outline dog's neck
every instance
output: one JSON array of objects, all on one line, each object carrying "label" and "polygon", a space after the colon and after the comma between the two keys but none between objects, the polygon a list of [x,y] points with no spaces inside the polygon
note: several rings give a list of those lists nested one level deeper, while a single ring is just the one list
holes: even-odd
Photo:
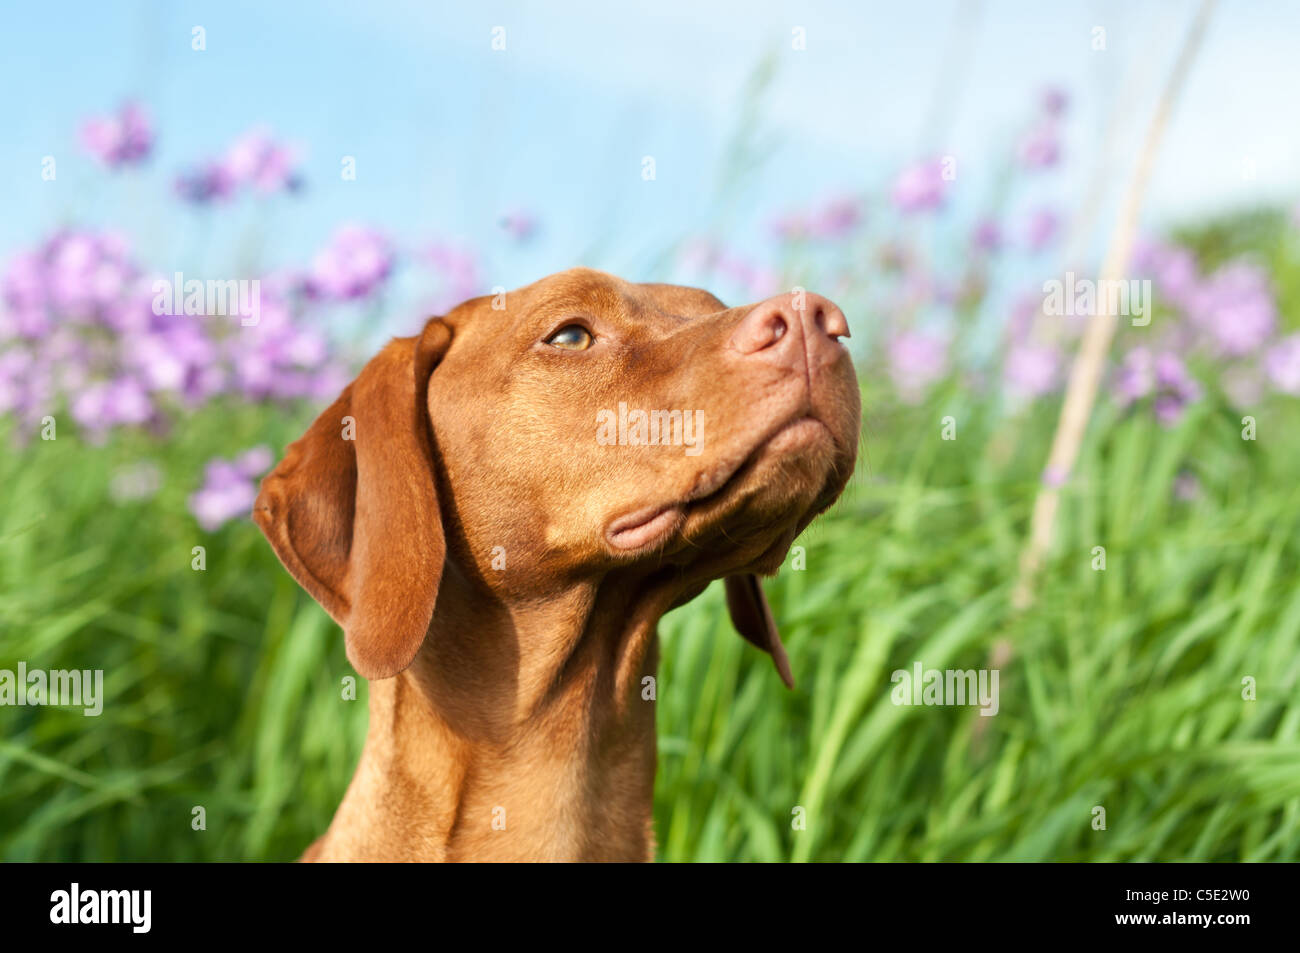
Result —
[{"label": "dog's neck", "polygon": [[655,753],[654,678],[657,662],[656,624],[672,597],[660,590],[629,597],[627,586],[580,587],[522,609],[485,601],[482,594],[449,572],[444,577],[431,630],[413,664],[397,677],[370,682],[370,725],[359,768],[328,832],[311,847],[304,859],[445,860],[647,860],[653,855],[652,805]]}]

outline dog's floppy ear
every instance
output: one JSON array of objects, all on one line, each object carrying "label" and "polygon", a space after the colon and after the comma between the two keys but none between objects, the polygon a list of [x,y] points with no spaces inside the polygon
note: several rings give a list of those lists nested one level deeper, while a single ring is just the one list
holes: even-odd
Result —
[{"label": "dog's floppy ear", "polygon": [[432,617],[445,557],[445,541],[436,491],[427,400],[428,377],[450,343],[451,333],[442,320],[429,321],[420,337],[395,339],[365,366],[359,375],[288,450],[279,465],[263,480],[253,516],[287,570],[345,631],[347,657],[358,673],[369,679],[392,677],[408,666],[423,642]]},{"label": "dog's floppy ear", "polygon": [[769,653],[782,680],[788,688],[794,689],[794,682],[786,651],[781,640],[769,605],[756,575],[746,574],[726,577],[725,584],[727,606],[733,624],[739,634],[753,644]]}]

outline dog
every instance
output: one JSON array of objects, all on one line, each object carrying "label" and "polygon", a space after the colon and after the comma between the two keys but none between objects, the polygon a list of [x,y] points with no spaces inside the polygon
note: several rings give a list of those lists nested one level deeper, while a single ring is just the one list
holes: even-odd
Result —
[{"label": "dog", "polygon": [[344,630],[348,661],[370,684],[368,735],[358,768],[328,830],[305,851],[304,861],[625,861],[653,859],[652,799],[657,750],[653,694],[644,690],[657,671],[659,617],[724,578],[729,614],[738,633],[771,656],[784,683],[794,687],[788,660],[757,577],[776,573],[796,536],[840,495],[854,469],[860,416],[859,388],[848,351],[846,318],[833,302],[802,290],[732,309],[704,290],[669,285],[631,283],[598,271],[575,268],[503,295],[475,298],[426,323],[418,336],[391,340],[263,479],[253,516],[286,569]]}]

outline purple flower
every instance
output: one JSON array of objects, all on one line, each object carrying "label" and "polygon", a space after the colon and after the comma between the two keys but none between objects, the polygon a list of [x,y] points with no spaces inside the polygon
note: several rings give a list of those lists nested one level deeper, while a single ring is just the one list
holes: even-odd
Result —
[{"label": "purple flower", "polygon": [[898,392],[905,402],[912,403],[918,402],[933,383],[943,377],[948,367],[948,341],[935,334],[910,330],[898,333],[888,342],[887,349],[890,375]]},{"label": "purple flower", "polygon": [[376,230],[356,224],[347,224],[338,229],[328,244],[313,259],[306,285],[309,294],[318,298],[340,301],[366,297],[381,287],[391,272],[394,262],[392,249],[385,237]]},{"label": "purple flower", "polygon": [[771,228],[772,232],[779,240],[788,242],[801,240],[807,237],[810,231],[810,227],[806,218],[798,213],[787,213],[779,217],[772,222]]},{"label": "purple flower", "polygon": [[147,159],[153,147],[153,130],[148,116],[140,106],[130,101],[121,106],[115,115],[92,117],[83,123],[81,131],[82,144],[102,163],[110,169],[140,163]]},{"label": "purple flower", "polygon": [[274,279],[263,284],[260,321],[256,326],[241,327],[222,342],[231,387],[249,400],[288,399],[334,395],[320,392],[319,381],[324,373],[333,381],[329,342],[321,332],[296,320],[292,301]]},{"label": "purple flower", "polygon": [[220,163],[211,162],[178,176],[175,182],[175,190],[179,197],[192,204],[201,205],[216,201],[228,200],[234,195],[237,183],[227,168]]},{"label": "purple flower", "polygon": [[1200,277],[1195,257],[1189,249],[1157,241],[1143,240],[1138,243],[1133,256],[1133,271],[1139,276],[1149,274],[1161,296],[1178,307],[1186,308],[1200,287]]},{"label": "purple flower", "polygon": [[809,231],[814,238],[825,240],[833,240],[843,238],[855,231],[862,221],[861,203],[850,195],[830,200],[817,212],[809,224]]},{"label": "purple flower", "polygon": [[46,336],[60,318],[88,324],[106,324],[138,276],[138,271],[128,258],[125,241],[114,235],[69,230],[57,233],[34,252],[21,253],[10,261],[1,286],[4,300],[11,310],[12,334],[33,339]]},{"label": "purple flower", "polygon": [[895,205],[905,213],[911,213],[935,210],[942,206],[946,198],[948,183],[944,176],[944,164],[939,158],[925,160],[907,168],[898,177],[893,185],[892,196]]},{"label": "purple flower", "polygon": [[1282,339],[1272,346],[1265,354],[1263,362],[1265,373],[1272,384],[1279,391],[1294,396],[1300,396],[1300,333],[1296,333]]},{"label": "purple flower", "polygon": [[1022,342],[1012,345],[1007,354],[1003,370],[1005,384],[1013,397],[1032,400],[1053,392],[1058,386],[1062,362],[1059,350],[1053,347]]},{"label": "purple flower", "polygon": [[256,478],[270,469],[273,459],[271,449],[264,445],[259,445],[246,451],[235,459],[234,464],[237,471],[248,479]]},{"label": "purple flower", "polygon": [[1060,226],[1059,217],[1052,210],[1045,208],[1040,208],[1031,213],[1025,225],[1025,241],[1030,250],[1034,252],[1039,252],[1055,240]]},{"label": "purple flower", "polygon": [[1180,419],[1186,402],[1179,399],[1176,395],[1168,394],[1162,394],[1156,397],[1153,407],[1156,418],[1162,426],[1171,427]]},{"label": "purple flower", "polygon": [[1115,386],[1122,406],[1127,406],[1145,397],[1154,397],[1154,411],[1161,425],[1170,426],[1180,418],[1186,406],[1201,396],[1201,386],[1188,372],[1181,359],[1171,352],[1152,353],[1148,348],[1138,347],[1128,353],[1118,373]]},{"label": "purple flower", "polygon": [[71,411],[74,420],[88,433],[96,437],[116,426],[123,425],[140,425],[150,420],[154,413],[154,408],[148,394],[139,381],[132,377],[123,376],[112,380],[95,383],[81,391],[72,402]]},{"label": "purple flower", "polygon": [[1042,92],[1041,99],[1041,106],[1044,114],[1054,119],[1063,116],[1069,106],[1069,98],[1067,93],[1058,87],[1049,87]]},{"label": "purple flower", "polygon": [[1116,389],[1123,405],[1127,405],[1150,394],[1154,386],[1154,377],[1153,360],[1151,353],[1148,349],[1140,347],[1134,349],[1127,354],[1117,374]]},{"label": "purple flower", "polygon": [[515,241],[521,243],[527,242],[535,236],[539,228],[539,224],[536,218],[530,213],[520,208],[503,215],[499,222],[502,229]]},{"label": "purple flower", "polygon": [[972,234],[972,243],[976,249],[986,252],[996,252],[1002,248],[1004,240],[1002,230],[998,223],[991,219],[982,219],[977,224]]},{"label": "purple flower", "polygon": [[1196,326],[1207,335],[1215,352],[1232,358],[1256,353],[1274,333],[1277,321],[1276,307],[1267,274],[1259,267],[1243,262],[1234,262],[1220,268],[1196,290],[1188,304],[1189,317]]},{"label": "purple flower", "polygon": [[27,383],[29,379],[29,358],[19,349],[0,351],[0,415],[22,409],[27,391]]},{"label": "purple flower", "polygon": [[1186,348],[1203,343],[1213,355],[1222,358],[1237,358],[1257,355],[1267,344],[1277,329],[1277,308],[1269,276],[1264,269],[1245,261],[1231,261],[1206,278],[1200,275],[1195,257],[1190,250],[1158,241],[1139,242],[1134,255],[1134,270],[1139,274],[1150,274],[1159,294],[1188,315],[1177,343]]},{"label": "purple flower", "polygon": [[165,316],[158,316],[152,326],[145,330],[123,335],[121,360],[133,369],[141,381],[150,391],[160,391],[184,395],[192,392],[197,377],[216,370],[220,355],[218,345],[209,337],[211,328],[192,318]]},{"label": "purple flower", "polygon": [[1030,334],[1036,321],[1043,315],[1044,302],[1043,295],[1036,289],[1019,294],[1012,303],[1007,328],[1007,335],[1010,340],[1018,340]]},{"label": "purple flower", "polygon": [[199,205],[230,199],[241,189],[247,188],[263,196],[279,192],[297,192],[303,184],[298,167],[298,150],[276,142],[265,128],[257,127],[237,137],[220,158],[207,161],[180,175],[175,182],[176,193],[184,200]]},{"label": "purple flower", "polygon": [[1022,141],[1019,147],[1019,161],[1026,169],[1043,169],[1056,165],[1060,157],[1060,144],[1058,130],[1054,122],[1044,121],[1036,124]]},{"label": "purple flower", "polygon": [[135,267],[126,259],[127,251],[124,240],[105,234],[67,232],[56,237],[46,248],[47,269],[45,277],[48,299],[54,308],[103,323],[111,306],[119,302],[137,273]]},{"label": "purple flower", "polygon": [[44,262],[35,254],[25,253],[17,256],[11,261],[3,279],[2,288],[6,308],[0,310],[0,338],[18,338],[37,339],[49,332],[51,325],[51,319],[46,308],[46,292],[44,278]]},{"label": "purple flower", "polygon": [[861,199],[847,195],[831,199],[810,213],[792,212],[781,215],[771,223],[771,231],[780,241],[797,241],[807,239],[830,241],[844,238],[856,231],[864,219]]},{"label": "purple flower", "polygon": [[1172,353],[1166,352],[1157,355],[1155,359],[1155,377],[1157,385],[1163,387],[1173,387],[1179,389],[1195,388],[1195,383],[1188,373],[1181,359]]},{"label": "purple flower", "polygon": [[303,322],[295,311],[303,299],[294,293],[298,280],[281,274],[262,278],[261,321],[247,328],[231,318],[154,314],[152,282],[131,259],[125,242],[114,234],[69,230],[56,233],[34,250],[20,253],[7,262],[0,285],[0,414],[12,415],[27,429],[64,407],[89,440],[101,441],[116,427],[161,426],[178,407],[193,408],[220,394],[236,391],[253,400],[332,397],[346,382],[322,331]]},{"label": "purple flower", "polygon": [[295,150],[275,142],[266,128],[259,127],[248,131],[236,139],[228,149],[220,164],[234,183],[251,188],[260,194],[267,195],[279,191],[296,191],[302,186],[301,178],[296,168],[298,154]]},{"label": "purple flower", "polygon": [[189,507],[201,527],[208,532],[215,531],[232,519],[249,514],[257,493],[254,479],[271,466],[271,454],[267,447],[258,447],[244,453],[234,461],[217,458],[206,464],[203,486],[190,497]]}]

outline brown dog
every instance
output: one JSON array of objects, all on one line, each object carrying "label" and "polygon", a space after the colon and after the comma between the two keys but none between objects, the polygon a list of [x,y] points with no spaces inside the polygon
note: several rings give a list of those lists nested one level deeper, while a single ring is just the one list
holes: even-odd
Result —
[{"label": "brown dog", "polygon": [[654,705],[642,688],[657,669],[657,621],[666,611],[695,597],[714,579],[725,578],[730,614],[740,634],[772,654],[784,681],[792,683],[786,657],[755,574],[776,572],[796,535],[839,495],[854,468],[860,395],[847,350],[836,339],[849,333],[843,314],[831,301],[800,291],[731,310],[706,291],[626,281],[578,268],[502,296],[473,299],[425,325],[421,336],[392,341],[290,449],[262,485],[254,516],[286,568],[345,630],[348,659],[371,682],[369,732],[359,767],[328,831],[303,855],[306,860],[647,860],[653,855]]}]

